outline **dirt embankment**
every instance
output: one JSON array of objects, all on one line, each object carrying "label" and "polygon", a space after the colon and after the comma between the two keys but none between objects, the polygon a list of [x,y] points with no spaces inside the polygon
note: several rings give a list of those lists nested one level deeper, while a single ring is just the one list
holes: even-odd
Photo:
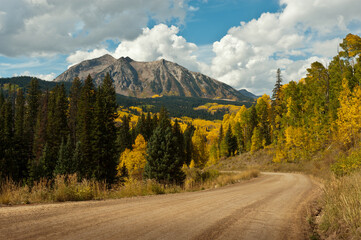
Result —
[{"label": "dirt embankment", "polygon": [[2,239],[173,239],[308,239],[306,220],[302,210],[309,201],[315,186],[308,177],[300,174],[280,173],[268,173],[247,182],[213,190],[187,193],[102,201],[60,203],[56,204],[21,206],[0,208],[0,235]]}]

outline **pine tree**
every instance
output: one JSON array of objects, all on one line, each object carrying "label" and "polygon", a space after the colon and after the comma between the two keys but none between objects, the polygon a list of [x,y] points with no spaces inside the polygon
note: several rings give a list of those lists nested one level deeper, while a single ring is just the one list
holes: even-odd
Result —
[{"label": "pine tree", "polygon": [[24,150],[26,147],[26,140],[24,136],[24,127],[25,121],[24,123],[25,111],[25,100],[23,92],[21,88],[18,90],[15,102],[15,120],[14,127],[15,147],[14,145],[15,151],[15,156],[18,167],[18,179],[14,179],[14,180],[18,180],[25,179],[27,176],[27,156],[25,151]]},{"label": "pine tree", "polygon": [[131,149],[132,143],[132,137],[130,132],[129,121],[129,117],[125,115],[124,115],[122,119],[122,122],[119,128],[117,140],[118,152],[120,154],[126,149]]},{"label": "pine tree", "polygon": [[137,137],[140,133],[143,136],[147,135],[146,134],[146,122],[145,115],[142,113],[138,120],[137,124],[135,128],[135,134]]},{"label": "pine tree", "polygon": [[274,88],[272,92],[273,93],[272,96],[272,100],[276,105],[279,100],[280,100],[279,95],[280,90],[282,86],[282,78],[281,71],[278,67],[276,77],[276,82]]},{"label": "pine tree", "polygon": [[24,95],[22,89],[19,89],[17,93],[15,109],[15,135],[18,139],[22,139],[24,134],[24,124],[25,106],[25,100]]},{"label": "pine tree", "polygon": [[79,140],[76,144],[73,155],[71,161],[71,168],[72,166],[70,173],[77,173],[79,178],[82,166],[80,164],[83,162],[82,157],[81,148],[81,144]]},{"label": "pine tree", "polygon": [[238,148],[237,141],[236,137],[233,134],[231,129],[231,125],[229,124],[225,137],[225,141],[227,146],[227,156],[234,156]]},{"label": "pine tree", "polygon": [[27,92],[26,101],[27,106],[25,112],[25,125],[24,132],[26,140],[27,145],[24,151],[26,151],[27,156],[27,160],[32,158],[33,149],[33,145],[35,129],[37,118],[41,93],[39,89],[39,87],[38,80],[34,79],[32,79],[30,83],[30,85]]},{"label": "pine tree", "polygon": [[155,130],[147,145],[147,162],[145,168],[144,176],[149,179],[155,179],[162,183],[183,183],[185,176],[181,169],[183,165],[184,161],[178,153],[176,143],[177,145],[176,139],[173,134],[167,112],[163,107],[160,114],[159,125]]},{"label": "pine tree", "polygon": [[29,175],[28,184],[31,185],[34,181],[38,181],[39,179],[49,177],[47,176],[47,172],[48,172],[46,168],[47,162],[49,162],[48,147],[48,146],[46,143],[43,149],[42,154],[40,158],[33,161],[29,161],[29,165],[28,167],[29,171]]},{"label": "pine tree", "polygon": [[94,155],[96,163],[96,170],[95,175],[98,180],[106,180],[109,184],[113,183],[116,175],[117,157],[116,133],[115,120],[117,117],[116,109],[117,109],[115,89],[111,78],[110,78],[109,72],[104,79],[97,94],[94,114],[95,120],[94,151]]},{"label": "pine tree", "polygon": [[39,110],[37,113],[36,124],[34,137],[33,150],[33,154],[35,158],[35,159],[39,159],[43,153],[43,148],[45,145],[47,141],[47,136],[48,114],[49,93],[47,90],[42,97],[41,97]]},{"label": "pine tree", "polygon": [[189,166],[191,162],[192,158],[193,146],[192,139],[195,129],[195,128],[192,124],[188,124],[186,129],[184,132],[184,141],[185,159],[185,163]]},{"label": "pine tree", "polygon": [[64,139],[63,139],[60,146],[59,151],[57,162],[57,164],[54,171],[54,175],[62,175],[71,174],[75,173],[76,169],[76,165],[73,161],[72,141],[70,136],[69,134],[65,143]]},{"label": "pine tree", "polygon": [[85,81],[81,91],[78,108],[77,123],[78,121],[77,130],[77,137],[80,142],[81,152],[81,160],[78,164],[79,168],[78,167],[79,178],[91,178],[96,167],[94,159],[94,152],[93,148],[94,144],[94,131],[95,127],[94,114],[94,108],[96,100],[96,96],[93,81],[89,74]]},{"label": "pine tree", "polygon": [[79,78],[75,77],[72,83],[71,90],[70,88],[69,103],[69,107],[68,124],[69,130],[72,138],[73,144],[73,146],[75,146],[78,140],[76,132],[77,128],[77,124],[78,106],[79,101],[81,92],[81,82]]},{"label": "pine tree", "polygon": [[153,131],[155,127],[153,126],[153,122],[150,112],[148,112],[147,115],[145,122],[145,133],[144,137],[146,141],[150,141],[149,140],[152,135]]},{"label": "pine tree", "polygon": [[2,177],[18,178],[18,167],[14,153],[14,128],[13,109],[10,97],[2,104],[0,115],[2,115],[2,131],[1,135],[2,139],[2,156],[0,156],[0,166],[3,168],[0,170],[3,175]]},{"label": "pine tree", "polygon": [[172,129],[173,131],[173,135],[175,138],[177,149],[178,154],[180,157],[180,158],[184,160],[184,164],[186,161],[185,154],[184,141],[184,137],[177,119],[176,119]]},{"label": "pine tree", "polygon": [[53,172],[56,166],[59,152],[60,145],[63,139],[66,139],[69,131],[68,132],[67,120],[68,102],[66,94],[64,85],[62,84],[56,86],[53,90],[49,97],[48,110],[47,138],[49,159],[53,159],[47,163],[47,169],[49,177],[53,177]]}]

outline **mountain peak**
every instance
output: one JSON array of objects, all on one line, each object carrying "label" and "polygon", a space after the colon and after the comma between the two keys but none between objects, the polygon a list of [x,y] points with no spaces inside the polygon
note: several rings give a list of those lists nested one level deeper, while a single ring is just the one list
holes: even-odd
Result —
[{"label": "mountain peak", "polygon": [[250,99],[231,87],[207,76],[200,73],[190,71],[176,63],[171,62],[164,59],[160,59],[152,62],[141,62],[135,61],[128,57],[122,57],[115,59],[109,55],[105,55],[99,58],[85,61],[80,63],[69,69],[57,77],[54,81],[58,82],[62,81],[67,82],[71,82],[77,76],[83,81],[89,73],[98,87],[108,72],[113,80],[116,92],[123,95],[144,98],[151,97],[154,95],[175,96],[194,97],[216,99],[220,99],[237,100],[241,101],[245,100],[249,101]]},{"label": "mountain peak", "polygon": [[[106,54],[102,56],[97,58],[97,59],[101,60],[100,59],[112,60],[116,60],[115,59],[112,55],[108,54]],[[92,60],[94,59],[89,59]]]},{"label": "mountain peak", "polygon": [[129,63],[134,61],[134,60],[127,56],[125,57],[121,57],[117,60],[122,60],[128,62]]}]

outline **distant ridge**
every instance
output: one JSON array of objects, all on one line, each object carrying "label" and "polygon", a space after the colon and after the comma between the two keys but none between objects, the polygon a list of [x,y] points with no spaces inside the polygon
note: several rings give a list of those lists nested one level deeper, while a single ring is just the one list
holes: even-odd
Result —
[{"label": "distant ridge", "polygon": [[238,90],[241,94],[245,96],[250,98],[255,99],[259,98],[261,96],[258,96],[250,92],[245,89],[241,89],[239,90]]},{"label": "distant ridge", "polygon": [[193,72],[175,63],[163,59],[151,62],[141,62],[135,61],[128,57],[116,59],[107,54],[101,57],[84,61],[71,67],[66,71],[59,75],[54,81],[59,82],[72,82],[77,75],[82,81],[90,74],[94,80],[95,84],[99,86],[108,72],[109,72],[114,82],[116,92],[123,95],[141,98],[151,97],[155,95],[166,96],[174,96],[193,97],[215,99],[224,99],[236,101],[252,101],[254,98],[245,95],[228,85],[218,81],[200,73]]}]

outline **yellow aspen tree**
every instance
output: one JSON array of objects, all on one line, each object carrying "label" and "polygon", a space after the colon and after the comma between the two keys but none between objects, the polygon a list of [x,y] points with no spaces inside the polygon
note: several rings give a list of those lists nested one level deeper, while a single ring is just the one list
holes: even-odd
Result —
[{"label": "yellow aspen tree", "polygon": [[337,138],[341,140],[346,147],[356,146],[354,145],[360,140],[361,120],[361,90],[359,86],[355,87],[352,94],[348,86],[348,82],[345,78],[342,83],[343,89],[339,98],[340,103],[340,107],[337,114],[338,118],[336,122],[338,129],[338,134]]},{"label": "yellow aspen tree", "polygon": [[251,140],[251,153],[253,153],[258,150],[262,148],[263,142],[262,142],[263,140],[261,134],[261,133],[258,127],[254,128],[253,134]]},{"label": "yellow aspen tree", "polygon": [[143,174],[144,169],[146,162],[146,152],[147,144],[144,138],[141,134],[139,134],[136,139],[134,144],[132,145],[133,149],[133,150],[126,149],[121,155],[120,158],[120,162],[117,168],[118,172],[118,175],[121,174],[121,170],[124,165],[128,169],[129,178],[141,179]]},{"label": "yellow aspen tree", "polygon": [[193,152],[192,157],[197,167],[204,167],[209,158],[209,154],[207,150],[207,140],[205,130],[201,128],[197,128],[194,133],[193,138],[192,136],[193,148]]}]

